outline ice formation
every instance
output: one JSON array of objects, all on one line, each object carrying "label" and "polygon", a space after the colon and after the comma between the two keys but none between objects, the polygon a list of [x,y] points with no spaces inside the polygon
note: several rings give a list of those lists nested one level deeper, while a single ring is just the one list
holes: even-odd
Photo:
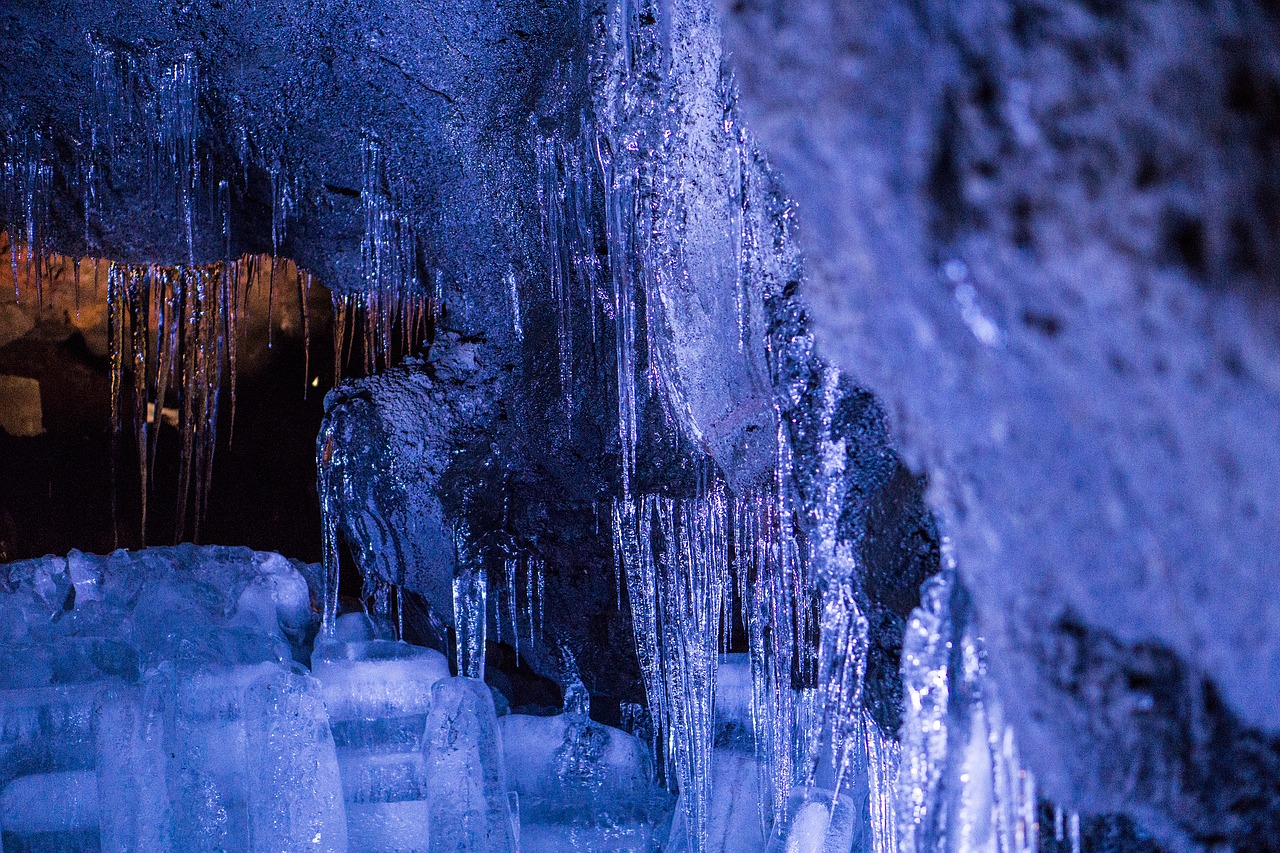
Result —
[{"label": "ice formation", "polygon": [[181,546],[95,556],[78,553],[11,564],[0,569],[0,648],[7,663],[0,675],[0,840],[5,851],[365,851],[369,853],[546,850],[657,851],[665,841],[672,802],[653,780],[645,743],[575,712],[548,717],[496,716],[490,689],[476,678],[452,677],[444,654],[384,637],[386,629],[363,613],[344,614],[322,635],[317,607],[323,592],[318,568],[243,548]]},{"label": "ice formation", "polygon": [[[180,413],[181,464],[175,540],[198,538],[209,487],[224,387],[234,428],[238,345],[246,324],[250,289],[266,290],[269,341],[282,287],[290,287],[297,298],[308,361],[312,321],[308,311],[314,277],[283,256],[290,222],[300,205],[308,203],[308,182],[268,140],[254,138],[242,127],[237,146],[245,174],[217,174],[205,141],[200,66],[195,56],[120,46],[90,35],[94,100],[83,116],[71,173],[54,175],[51,142],[30,117],[20,116],[18,130],[7,133],[0,157],[0,202],[15,286],[30,281],[33,292],[17,291],[18,299],[41,307],[51,259],[49,205],[55,179],[79,187],[83,198],[84,250],[96,256],[104,223],[103,199],[111,188],[127,186],[141,192],[170,232],[170,255],[164,263],[129,263],[88,258],[72,260],[78,299],[84,265],[96,293],[105,279],[113,397],[112,423],[115,434],[131,432],[136,445],[141,496],[141,541],[147,541],[147,503],[162,411],[172,403]],[[364,226],[360,262],[360,289],[333,292],[335,384],[357,353],[366,374],[416,352],[437,318],[441,301],[438,277],[431,288],[420,284],[417,238],[396,205],[395,188],[378,141],[370,134],[363,145],[360,195]],[[268,173],[271,202],[271,255],[233,255],[232,195],[243,192],[250,164]],[[216,261],[205,262],[213,243]]]},{"label": "ice formation", "polygon": [[[490,638],[530,651],[543,642],[544,566],[535,548],[478,538],[457,518],[450,592],[456,678],[443,655],[402,643],[401,583],[411,565],[388,507],[366,499],[361,478],[380,479],[377,500],[406,501],[398,470],[370,470],[329,421],[316,444],[324,534],[323,574],[257,554],[191,548],[11,565],[5,587],[6,624],[0,811],[6,849],[479,851],[616,850],[922,853],[935,850],[1034,851],[1038,833],[1034,780],[1021,764],[953,567],[927,584],[904,638],[902,730],[886,734],[863,705],[869,629],[857,552],[840,526],[854,449],[835,421],[848,382],[814,356],[804,322],[786,315],[783,274],[761,283],[786,235],[768,232],[763,172],[737,119],[732,82],[718,62],[705,62],[696,81],[665,77],[674,29],[711,27],[701,7],[617,2],[606,13],[591,79],[594,118],[570,130],[530,124],[547,292],[539,293],[513,268],[497,283],[521,347],[536,299],[552,304],[555,373],[568,426],[589,384],[611,388],[619,481],[610,509],[620,597],[625,588],[647,700],[648,742],[590,720],[590,699],[566,649],[565,710],[555,717],[499,716],[484,678]],[[282,280],[308,291],[311,277],[283,261],[231,258],[230,177],[209,175],[200,147],[199,70],[193,57],[161,58],[94,44],[97,101],[82,174],[89,246],[103,180],[132,173],[164,207],[184,256],[176,265],[106,264],[115,433],[132,424],[145,505],[162,409],[176,399],[183,442],[179,535],[202,515],[218,432],[219,391],[228,376],[234,412],[237,333],[246,288],[267,279],[269,313]],[[359,347],[366,374],[384,369],[420,344],[443,310],[440,278],[428,275],[387,148],[370,132],[360,150],[360,288],[334,295],[335,380]],[[736,349],[760,348],[770,394],[771,464],[741,483],[716,464],[679,355],[668,342],[690,280],[728,284]],[[32,266],[39,302],[50,174],[39,132],[11,140],[2,175],[12,262]],[[266,162],[272,186],[272,255],[280,255],[308,186],[275,152],[247,139],[241,158]],[[657,413],[696,482],[691,488],[642,479],[653,441],[643,421]],[[381,621],[339,612],[341,539],[350,544]],[[194,262],[201,195],[215,197],[227,257],[212,266]],[[724,193],[700,195],[677,165],[712,158]],[[690,220],[730,221],[713,246],[686,247]],[[1054,833],[1079,847],[1079,819],[1058,817]],[[725,655],[737,624],[745,630],[746,656]],[[635,27],[646,16],[662,18],[662,27]]]},{"label": "ice formation", "polygon": [[995,853],[1020,853],[1037,850],[1039,829],[1034,777],[1020,762],[1014,732],[1004,723],[1001,705],[987,671],[986,652],[971,623],[966,593],[956,581],[953,564],[922,589],[922,601],[909,622],[903,654],[904,709],[897,804],[899,850],[903,853],[939,850],[980,850]]}]

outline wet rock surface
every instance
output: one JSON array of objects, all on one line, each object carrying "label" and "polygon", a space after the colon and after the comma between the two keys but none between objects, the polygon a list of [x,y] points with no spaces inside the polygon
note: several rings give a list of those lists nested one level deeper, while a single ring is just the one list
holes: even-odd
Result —
[{"label": "wet rock surface", "polygon": [[[795,202],[820,351],[874,391],[891,418],[894,440],[914,469],[929,474],[931,504],[951,538],[1028,758],[1050,796],[1097,810],[1125,808],[1173,844],[1258,843],[1275,814],[1274,773],[1280,601],[1275,584],[1277,432],[1280,427],[1275,246],[1277,33],[1273,12],[1264,4],[970,2],[957,4],[747,4],[726,5],[726,36],[746,118]],[[1217,775],[1204,761],[1231,748],[1186,749],[1226,730],[1258,769]],[[1068,658],[1080,666],[1069,684],[1054,675]],[[1143,677],[1106,674],[1148,669],[1153,655],[1165,663]],[[1067,655],[1081,644],[1099,654]]]}]

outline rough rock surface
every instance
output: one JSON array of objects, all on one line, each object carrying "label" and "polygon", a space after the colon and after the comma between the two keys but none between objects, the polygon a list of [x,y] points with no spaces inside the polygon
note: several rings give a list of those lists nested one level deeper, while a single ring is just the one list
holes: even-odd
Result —
[{"label": "rough rock surface", "polygon": [[930,500],[953,544],[1026,751],[1048,796],[1091,810],[1128,810],[1171,843],[1267,845],[1280,812],[1275,761],[1280,753],[1280,505],[1273,483],[1280,468],[1280,270],[1276,221],[1280,40],[1273,8],[1262,3],[1002,2],[836,4],[814,0],[791,4],[744,2],[726,8],[726,35],[747,121],[794,199],[821,352],[873,389],[890,414],[896,442],[913,467],[930,478]]}]

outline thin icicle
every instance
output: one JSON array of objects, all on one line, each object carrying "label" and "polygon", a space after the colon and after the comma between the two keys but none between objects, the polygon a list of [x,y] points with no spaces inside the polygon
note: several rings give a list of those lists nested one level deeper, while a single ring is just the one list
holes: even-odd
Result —
[{"label": "thin icicle", "polygon": [[50,222],[49,204],[52,188],[53,172],[51,163],[47,161],[42,133],[33,129],[23,129],[7,138],[0,164],[0,227],[7,233],[16,299],[23,296],[20,287],[23,275],[33,284],[36,307],[44,305],[44,283],[47,265]]},{"label": "thin icicle", "polygon": [[864,735],[865,752],[870,810],[870,843],[867,848],[870,853],[897,853],[896,793],[900,748],[897,740],[885,736],[869,713],[864,710],[860,714]]},{"label": "thin icicle", "polygon": [[519,343],[524,344],[524,333],[522,319],[522,311],[517,277],[513,268],[509,268],[506,276],[510,299],[513,329]]},{"label": "thin icicle", "polygon": [[605,188],[605,214],[610,280],[612,286],[617,396],[617,428],[621,460],[620,469],[623,503],[630,503],[632,484],[635,478],[637,435],[636,362],[636,320],[634,290],[628,265],[627,234],[629,196],[623,177],[617,172],[610,143],[606,135],[602,134],[597,137],[596,153]]},{"label": "thin icicle", "polygon": [[340,515],[343,497],[341,486],[345,475],[344,462],[337,435],[331,422],[326,420],[317,441],[317,481],[322,517],[322,556],[325,580],[322,631],[325,637],[333,637],[336,622],[340,576]]},{"label": "thin icicle", "polygon": [[458,674],[482,680],[485,670],[486,632],[488,622],[487,601],[488,583],[482,555],[475,552],[475,546],[470,540],[464,526],[455,533],[455,571],[452,584],[455,628],[455,652]]},{"label": "thin icicle", "polygon": [[[520,637],[518,595],[518,568],[521,562],[517,557],[509,556],[504,562],[504,579],[506,583],[507,613],[510,620],[510,633],[518,662],[520,656]],[[501,618],[498,622],[499,631],[498,642],[502,642],[501,625]]]},{"label": "thin icicle", "polygon": [[904,638],[901,666],[904,698],[903,720],[900,732],[901,756],[897,810],[900,853],[924,853],[933,849],[938,832],[935,802],[947,755],[948,650],[951,640],[949,605],[951,585],[947,577],[939,574],[926,582],[921,594],[922,603],[910,616]]}]

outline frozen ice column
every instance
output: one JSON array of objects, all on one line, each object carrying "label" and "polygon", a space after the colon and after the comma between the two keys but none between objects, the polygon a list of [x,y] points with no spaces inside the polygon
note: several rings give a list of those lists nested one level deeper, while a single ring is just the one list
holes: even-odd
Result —
[{"label": "frozen ice column", "polygon": [[285,853],[346,853],[346,827],[335,753],[319,688],[314,680],[272,662],[178,674],[160,673],[136,688],[122,690],[103,703],[97,722],[97,767],[102,806],[102,851],[150,850],[165,853]]},{"label": "frozen ice column", "polygon": [[431,833],[429,853],[515,853],[515,827],[512,819],[503,764],[501,737],[490,692],[484,682],[463,677],[439,680],[433,688],[423,743],[423,755],[426,766]]},{"label": "frozen ice column", "polygon": [[[761,780],[769,777],[757,758],[754,720],[752,711],[753,691],[751,664],[748,654],[721,654],[719,658],[715,689],[714,723],[714,743],[711,762],[710,796],[707,805],[707,836],[705,842],[706,853],[759,853],[766,844],[768,805],[762,801]],[[689,853],[690,844],[682,809],[677,809],[670,841],[663,853]]]},{"label": "frozen ice column", "polygon": [[92,730],[92,712],[98,689],[96,685],[72,685],[29,689],[0,691],[0,843],[5,851],[73,851],[98,849],[98,786],[94,771],[94,748]]},{"label": "frozen ice column", "polygon": [[375,639],[374,625],[364,613],[351,613],[338,618],[333,641],[321,644],[313,656],[314,675],[321,682],[336,744],[346,809],[350,853],[403,853],[428,850],[429,839],[428,781],[422,747],[434,683],[450,676],[446,658],[438,652],[404,643]]}]

